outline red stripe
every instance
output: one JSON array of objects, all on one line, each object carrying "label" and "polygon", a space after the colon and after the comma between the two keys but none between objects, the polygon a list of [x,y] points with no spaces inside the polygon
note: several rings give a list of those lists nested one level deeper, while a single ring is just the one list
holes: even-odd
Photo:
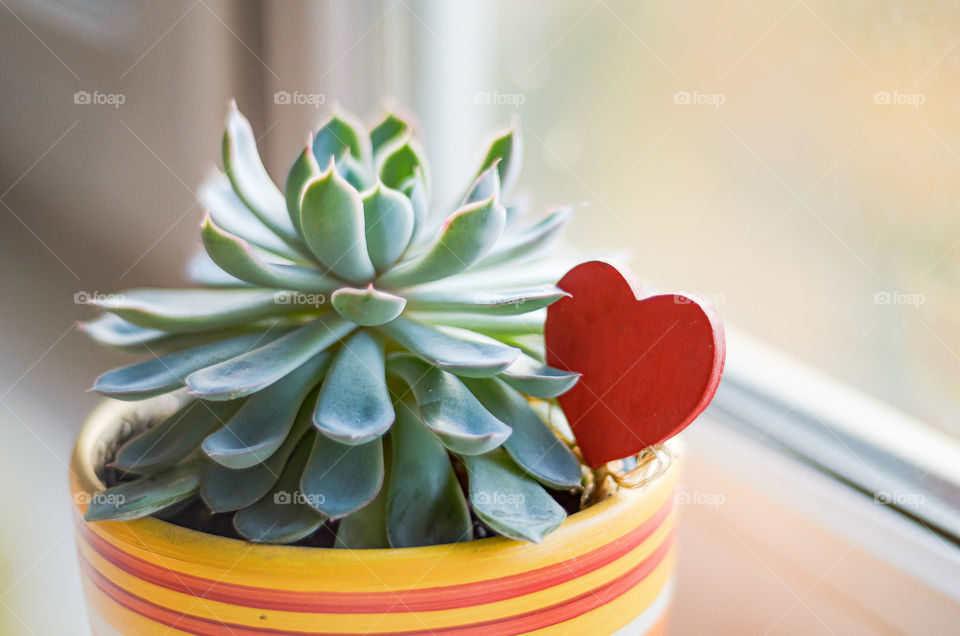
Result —
[{"label": "red stripe", "polygon": [[[672,545],[672,533],[652,554],[626,573],[606,584],[572,599],[544,608],[482,623],[394,633],[398,636],[425,636],[429,634],[473,634],[509,636],[543,628],[570,620],[610,602],[640,583],[660,564]],[[255,636],[268,634],[289,636],[294,633],[310,636],[349,636],[349,634],[325,632],[293,632],[265,627],[252,627],[228,623],[177,612],[150,602],[127,591],[105,578],[81,555],[81,567],[98,588],[123,607],[166,626],[202,636]]]},{"label": "red stripe", "polygon": [[673,501],[671,497],[652,517],[619,538],[582,555],[558,563],[500,578],[456,585],[417,589],[379,592],[327,592],[284,590],[249,586],[213,580],[171,570],[136,557],[111,544],[92,531],[86,524],[81,524],[81,534],[96,552],[113,565],[144,581],[182,593],[225,603],[261,609],[307,613],[382,613],[385,607],[394,612],[434,611],[491,603],[536,592],[585,575],[617,560],[644,542],[661,524],[671,510]]}]

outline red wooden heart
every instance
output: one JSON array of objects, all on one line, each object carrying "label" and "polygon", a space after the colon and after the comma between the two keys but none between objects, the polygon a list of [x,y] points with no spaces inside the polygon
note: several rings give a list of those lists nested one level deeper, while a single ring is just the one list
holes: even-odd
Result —
[{"label": "red wooden heart", "polygon": [[725,343],[722,325],[712,308],[703,301],[685,294],[669,294],[641,298],[640,286],[609,263],[594,261],[577,265],[560,280],[558,286],[572,295],[549,306],[545,329],[547,361],[551,366],[583,374],[578,383],[558,400],[571,425],[586,462],[592,467],[637,454],[643,449],[674,436],[692,422],[709,404],[719,384],[725,357]]}]

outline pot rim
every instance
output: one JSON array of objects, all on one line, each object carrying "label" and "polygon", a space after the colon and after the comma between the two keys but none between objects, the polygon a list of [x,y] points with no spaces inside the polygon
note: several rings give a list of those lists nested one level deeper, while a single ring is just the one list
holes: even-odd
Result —
[{"label": "pot rim", "polygon": [[[97,474],[97,466],[105,460],[106,444],[121,434],[127,426],[154,418],[177,409],[183,400],[183,395],[166,394],[138,402],[127,402],[106,398],[94,408],[83,423],[74,447],[70,468],[71,489],[80,523],[91,526],[124,526],[138,541],[158,537],[165,543],[197,546],[200,551],[239,553],[254,550],[274,554],[285,561],[305,558],[328,558],[358,551],[333,548],[260,543],[202,532],[151,517],[119,522],[115,521],[86,522],[82,520],[89,499],[75,496],[81,492],[90,496],[106,487]],[[556,552],[557,547],[590,535],[604,535],[596,543],[607,541],[612,529],[629,525],[630,521],[621,518],[625,515],[641,520],[648,516],[650,508],[668,508],[680,468],[675,457],[665,472],[648,485],[635,489],[621,488],[607,498],[567,517],[562,524],[539,544],[515,540],[500,536],[489,537],[452,544],[442,544],[409,548],[389,548],[363,549],[364,561],[392,560],[402,555],[406,557],[452,551],[493,553],[505,550],[525,550],[545,555]],[[653,502],[648,493],[658,495]]]}]

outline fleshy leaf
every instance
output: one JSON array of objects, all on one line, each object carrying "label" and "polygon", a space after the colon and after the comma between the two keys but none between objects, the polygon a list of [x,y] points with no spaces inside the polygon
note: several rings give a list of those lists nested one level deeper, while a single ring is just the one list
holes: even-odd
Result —
[{"label": "fleshy leaf", "polygon": [[394,421],[393,408],[386,384],[385,377],[384,343],[377,334],[362,329],[350,337],[335,355],[323,384],[313,417],[316,426],[327,436],[344,444],[354,445],[368,442],[384,434]]},{"label": "fleshy leaf", "polygon": [[321,434],[316,433],[310,457],[301,477],[300,488],[308,504],[332,519],[338,519],[348,515],[370,503],[380,491],[384,477],[384,464],[382,440],[378,438],[364,444],[354,445],[341,444]]},{"label": "fleshy leaf", "polygon": [[497,449],[487,454],[462,457],[468,472],[470,501],[474,511],[481,520],[502,535],[518,540],[539,542],[565,520],[566,512],[535,480],[526,476],[503,449]]},{"label": "fleshy leaf", "polygon": [[561,395],[574,386],[579,379],[580,374],[551,367],[525,354],[521,354],[514,363],[507,368],[501,375],[502,380],[515,389],[523,393],[534,397],[546,399],[553,398]]},{"label": "fleshy leaf", "polygon": [[186,278],[191,282],[199,285],[211,287],[239,288],[250,287],[249,283],[241,280],[227,273],[214,263],[205,250],[200,250],[188,259],[184,271]]},{"label": "fleshy leaf", "polygon": [[312,408],[316,400],[316,388],[304,401],[298,413],[291,430],[278,450],[265,461],[245,469],[231,469],[212,461],[203,475],[200,494],[206,504],[215,512],[226,512],[238,510],[253,504],[267,494],[278,480],[290,456],[306,432],[312,428]]},{"label": "fleshy leaf", "polygon": [[403,287],[420,284],[455,275],[468,269],[489,252],[502,234],[505,223],[505,210],[494,197],[462,207],[445,221],[438,235],[423,253],[399,264],[381,276],[379,282],[389,288]]},{"label": "fleshy leaf", "polygon": [[124,291],[111,296],[91,298],[91,303],[132,323],[144,327],[172,332],[188,332],[240,325],[271,316],[302,310],[304,306],[295,302],[283,303],[277,302],[276,292],[262,289],[164,289],[143,288]]},{"label": "fleshy leaf", "polygon": [[496,338],[511,337],[516,337],[543,333],[546,311],[541,309],[514,316],[501,316],[448,312],[409,312],[409,318],[422,322],[433,324],[445,329],[454,328],[468,330]]},{"label": "fleshy leaf", "polygon": [[480,173],[468,190],[461,205],[465,205],[492,198],[500,198],[500,185],[498,168],[500,161],[496,160],[494,163]]},{"label": "fleshy leaf", "polygon": [[114,486],[93,496],[85,514],[85,520],[89,522],[108,520],[129,520],[145,517],[193,496],[199,488],[200,476],[207,460],[200,459],[176,465],[163,471]]},{"label": "fleshy leaf", "polygon": [[331,302],[334,308],[344,319],[362,326],[376,326],[392,321],[403,311],[407,301],[404,298],[375,289],[372,284],[363,289],[342,287],[334,292],[331,297]]},{"label": "fleshy leaf", "polygon": [[555,488],[569,488],[581,486],[581,471],[578,459],[556,434],[543,422],[524,397],[496,378],[482,379],[465,379],[464,383],[490,413],[511,427],[512,433],[503,446],[517,464],[543,484]]},{"label": "fleshy leaf", "polygon": [[544,308],[569,294],[554,286],[544,286],[539,288],[524,289],[501,292],[462,291],[450,290],[412,290],[406,293],[407,307],[412,311],[470,313],[502,316],[522,314]]},{"label": "fleshy leaf", "polygon": [[492,251],[477,265],[477,269],[514,262],[523,258],[529,258],[549,249],[562,232],[573,217],[576,210],[573,206],[558,209],[550,213],[543,219],[528,229],[516,234],[507,233]]},{"label": "fleshy leaf", "polygon": [[219,228],[207,216],[202,225],[201,234],[204,246],[211,259],[226,272],[253,285],[278,289],[292,289],[305,292],[328,294],[344,284],[335,277],[310,267],[265,262],[258,256],[247,242]]},{"label": "fleshy leaf", "polygon": [[276,485],[264,496],[252,505],[241,509],[234,515],[233,524],[239,534],[250,541],[281,544],[294,542],[314,532],[325,520],[324,516],[303,502],[299,489],[299,481],[310,450],[310,443],[300,443],[287,463]]},{"label": "fleshy leaf", "polygon": [[139,400],[168,392],[183,386],[185,379],[189,374],[245,353],[258,346],[263,345],[284,334],[279,330],[270,334],[249,334],[206,344],[156,357],[136,364],[111,370],[98,377],[92,389],[107,396],[125,400]]},{"label": "fleshy leaf", "polygon": [[139,351],[170,336],[168,332],[162,330],[145,328],[131,323],[116,315],[107,313],[99,316],[87,322],[79,323],[78,328],[87,334],[97,342],[104,345],[124,350]]},{"label": "fleshy leaf", "polygon": [[333,159],[339,160],[345,152],[349,152],[359,163],[370,165],[372,156],[371,142],[363,125],[349,114],[339,111],[334,114],[316,133],[313,143],[313,152],[319,165],[326,165]]},{"label": "fleshy leaf", "polygon": [[302,229],[300,224],[301,216],[300,201],[306,184],[321,174],[321,169],[312,151],[309,139],[307,145],[294,162],[289,170],[285,186],[285,201],[288,214],[296,231],[302,233]]},{"label": "fleshy leaf", "polygon": [[402,185],[419,172],[422,176],[426,191],[430,192],[430,179],[426,163],[423,159],[423,153],[415,141],[408,137],[396,140],[382,149],[377,158],[378,174],[381,181],[387,186],[394,189],[401,189]]},{"label": "fleshy leaf", "polygon": [[236,109],[236,104],[232,102],[227,118],[222,148],[224,165],[229,179],[236,193],[251,211],[271,230],[289,244],[295,246],[300,243],[286,210],[285,199],[271,179],[263,165],[256,146],[256,141],[250,122]]},{"label": "fleshy leaf", "polygon": [[494,139],[479,169],[478,174],[499,162],[497,166],[501,188],[504,194],[508,194],[512,189],[519,175],[522,162],[522,141],[519,126],[515,124],[510,130]]},{"label": "fleshy leaf", "polygon": [[370,173],[366,167],[352,156],[349,152],[345,152],[342,156],[336,159],[336,170],[349,184],[359,191],[364,190],[370,187],[374,181]]},{"label": "fleshy leaf", "polygon": [[390,547],[386,525],[386,519],[388,488],[390,477],[389,463],[385,462],[387,466],[383,485],[375,498],[370,503],[340,520],[337,529],[335,547],[346,549],[374,549]]},{"label": "fleshy leaf", "polygon": [[488,377],[504,371],[519,355],[519,350],[505,345],[493,339],[463,329],[447,329],[443,330],[402,317],[398,317],[391,322],[381,326],[380,329],[403,346],[441,369],[460,375],[472,377]]},{"label": "fleshy leaf", "polygon": [[119,448],[111,465],[122,470],[140,473],[150,473],[168,468],[187,456],[198,448],[204,437],[223,425],[242,406],[242,401],[209,403],[198,400],[192,400],[185,406],[164,420],[148,428],[126,442]]},{"label": "fleshy leaf", "polygon": [[413,235],[415,220],[413,207],[409,199],[402,193],[378,183],[376,187],[363,196],[363,208],[367,248],[371,262],[378,271],[384,271],[395,263],[403,254],[407,248]]},{"label": "fleshy leaf", "polygon": [[421,173],[418,169],[413,176],[401,185],[399,189],[408,199],[411,203],[414,214],[415,224],[413,239],[410,244],[417,243],[426,236],[429,230],[428,218],[429,214],[429,198],[426,187],[426,183]]},{"label": "fleshy leaf", "polygon": [[250,333],[265,333],[277,328],[286,329],[286,325],[281,325],[279,319],[275,319],[216,330],[187,333],[172,333],[140,327],[128,322],[117,316],[107,313],[87,322],[78,324],[78,329],[88,334],[96,341],[107,346],[123,351],[158,355],[165,352],[179,351],[191,347]]},{"label": "fleshy leaf", "polygon": [[307,396],[321,379],[329,361],[329,355],[324,353],[315,357],[279,381],[250,398],[246,402],[224,427],[206,437],[201,446],[211,459],[228,468],[235,469],[245,469],[267,460],[279,449],[290,432],[301,407],[311,409],[312,405],[307,406],[303,404]]},{"label": "fleshy leaf", "polygon": [[307,244],[318,260],[338,276],[353,283],[365,283],[372,279],[376,274],[367,252],[362,200],[358,192],[330,165],[329,169],[305,187],[301,203],[301,224]]},{"label": "fleshy leaf", "polygon": [[415,412],[417,407],[402,401],[396,404],[397,420],[391,430],[392,458],[391,472],[399,477],[390,480],[388,485],[387,532],[391,547],[411,547],[471,540],[472,526],[468,506],[453,469],[447,451],[425,427]]},{"label": "fleshy leaf", "polygon": [[425,425],[438,436],[443,445],[455,453],[471,455],[487,452],[501,445],[510,434],[510,428],[486,410],[467,388],[460,379],[412,356],[400,355],[391,358],[388,367],[389,372],[401,379],[409,385],[415,397],[420,417]]},{"label": "fleshy leaf", "polygon": [[255,393],[279,380],[350,333],[355,327],[333,313],[329,313],[263,346],[230,360],[195,372],[187,377],[186,383],[191,393],[212,400],[225,400]]},{"label": "fleshy leaf", "polygon": [[201,184],[198,190],[198,199],[217,225],[229,232],[265,250],[291,260],[304,260],[304,254],[292,247],[265,225],[244,203],[235,192],[227,176],[217,171]]},{"label": "fleshy leaf", "polygon": [[410,131],[412,127],[408,123],[391,112],[387,112],[382,119],[370,132],[370,137],[374,153],[376,153],[388,143],[404,135]]}]

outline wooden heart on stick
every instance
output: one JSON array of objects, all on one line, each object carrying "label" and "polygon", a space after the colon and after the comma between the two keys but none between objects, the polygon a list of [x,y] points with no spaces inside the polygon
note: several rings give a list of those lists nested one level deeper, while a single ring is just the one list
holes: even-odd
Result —
[{"label": "wooden heart on stick", "polygon": [[549,306],[545,329],[547,361],[551,366],[583,374],[578,383],[558,400],[573,430],[587,465],[596,468],[610,461],[635,455],[645,448],[676,435],[696,418],[712,400],[721,377],[725,356],[725,343],[722,325],[714,310],[704,301],[686,294],[670,294],[642,297],[640,286],[611,264],[595,260],[573,267],[557,285],[572,295]]}]

